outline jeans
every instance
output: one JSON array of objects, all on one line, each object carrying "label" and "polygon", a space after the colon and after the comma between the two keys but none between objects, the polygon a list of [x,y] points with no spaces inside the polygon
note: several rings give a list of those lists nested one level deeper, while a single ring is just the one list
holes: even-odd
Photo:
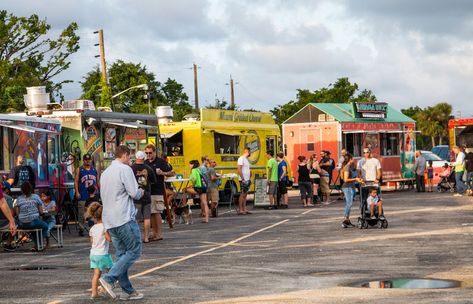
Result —
[{"label": "jeans", "polygon": [[301,199],[304,200],[308,198],[312,198],[312,186],[310,182],[299,182],[299,187]]},{"label": "jeans", "polygon": [[473,190],[473,179],[472,181],[473,175],[473,171],[469,172],[467,172],[466,179],[467,188],[471,190]]},{"label": "jeans", "polygon": [[345,187],[347,188],[342,188],[343,194],[344,192],[345,202],[345,208],[344,215],[345,217],[349,217],[351,210],[352,205],[355,192],[355,188],[351,187]]},{"label": "jeans", "polygon": [[107,282],[113,285],[117,280],[120,286],[125,293],[130,294],[136,290],[132,286],[128,276],[128,270],[141,255],[142,249],[142,243],[140,229],[136,221],[132,220],[121,226],[112,228],[108,230],[111,236],[112,242],[116,250],[116,257],[117,259],[108,273],[102,275],[102,278]]},{"label": "jeans", "polygon": [[[20,221],[18,223],[18,228],[21,229],[41,229],[42,231],[43,237],[48,236],[48,225],[40,218],[36,218],[36,219],[30,222],[26,223],[24,223]],[[38,241],[36,237],[36,233],[30,233],[31,237],[36,247],[37,249],[38,247]]]},{"label": "jeans", "polygon": [[43,218],[43,221],[48,225],[48,229],[47,232],[46,237],[50,237],[50,233],[52,229],[53,229],[56,224],[56,220],[54,216],[49,216],[51,217]]},{"label": "jeans", "polygon": [[415,174],[416,180],[416,191],[419,192],[425,192],[425,182],[423,173],[422,175]]},{"label": "jeans", "polygon": [[455,176],[456,186],[457,193],[462,193],[466,190],[466,186],[462,179],[464,172],[462,171],[460,172],[455,172]]}]

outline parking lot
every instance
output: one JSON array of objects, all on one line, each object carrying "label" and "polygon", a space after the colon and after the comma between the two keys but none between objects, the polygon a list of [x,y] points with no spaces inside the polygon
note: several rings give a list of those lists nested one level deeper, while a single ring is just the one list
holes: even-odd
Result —
[{"label": "parking lot", "polygon": [[[179,224],[173,230],[165,229],[163,241],[145,244],[142,258],[133,266],[130,273],[135,287],[146,296],[140,303],[374,303],[471,303],[473,280],[473,197],[454,197],[446,193],[393,192],[384,194],[386,219],[390,222],[388,229],[341,229],[344,202],[339,200],[328,206],[303,209],[294,190],[291,194],[290,209],[276,210],[252,209],[253,215],[240,216],[223,205],[219,216],[206,225],[199,222],[197,209],[193,210],[195,225]],[[2,280],[0,291],[0,303],[90,303],[88,290],[92,273],[88,268],[89,238],[79,238],[72,226],[71,233],[64,231],[65,247],[52,249],[42,253],[30,253],[27,245],[13,253],[0,252],[0,273]],[[456,280],[462,282],[460,287],[449,289],[399,289],[361,288],[361,283],[392,278],[432,278]],[[352,222],[356,222],[359,207],[355,204],[352,210]],[[94,302],[103,303],[112,302],[106,299]]]}]

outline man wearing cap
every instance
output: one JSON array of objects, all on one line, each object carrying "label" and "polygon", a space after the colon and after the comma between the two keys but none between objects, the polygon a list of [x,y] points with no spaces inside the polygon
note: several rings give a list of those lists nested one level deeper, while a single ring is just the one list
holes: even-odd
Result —
[{"label": "man wearing cap", "polygon": [[83,226],[85,222],[84,216],[85,210],[85,201],[89,198],[89,194],[87,190],[88,187],[93,186],[99,191],[100,187],[96,169],[93,167],[92,158],[91,154],[87,153],[83,155],[83,165],[78,168],[80,169],[76,171],[74,180],[75,198],[78,202],[79,231],[79,235],[83,237]]},{"label": "man wearing cap", "polygon": [[[362,178],[365,184],[379,184],[381,177],[381,165],[378,159],[372,157],[371,150],[368,148],[363,148],[363,158],[358,161],[357,166],[358,176]],[[368,191],[366,187],[364,187],[362,193],[363,200],[367,198]]]}]

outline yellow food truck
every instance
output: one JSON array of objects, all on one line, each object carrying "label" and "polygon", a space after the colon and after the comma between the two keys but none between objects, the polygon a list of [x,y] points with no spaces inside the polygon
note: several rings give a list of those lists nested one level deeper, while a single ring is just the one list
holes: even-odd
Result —
[{"label": "yellow food truck", "polygon": [[220,187],[221,201],[229,202],[231,196],[235,196],[241,191],[237,176],[237,161],[245,147],[249,147],[251,152],[249,159],[252,175],[252,185],[249,191],[254,191],[254,179],[266,177],[266,168],[267,160],[265,156],[265,151],[270,150],[276,153],[280,151],[279,146],[281,140],[280,129],[273,119],[270,113],[246,111],[237,111],[214,109],[200,109],[200,115],[196,114],[187,115],[182,122],[171,122],[172,110],[166,114],[169,108],[161,112],[158,107],[157,111],[162,147],[162,151],[167,154],[176,173],[188,178],[190,171],[189,162],[194,159],[201,161],[201,157],[205,155],[217,162],[216,172],[225,175],[234,174],[234,176],[223,180]]}]

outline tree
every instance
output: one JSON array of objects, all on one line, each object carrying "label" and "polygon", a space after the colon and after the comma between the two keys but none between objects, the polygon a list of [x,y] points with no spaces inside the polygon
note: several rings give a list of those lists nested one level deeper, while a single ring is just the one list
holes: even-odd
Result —
[{"label": "tree", "polygon": [[220,98],[215,98],[215,102],[213,105],[209,105],[204,108],[211,109],[218,109],[227,110],[233,110],[231,109],[230,109],[230,105],[228,103],[225,99],[226,98],[218,99]]},{"label": "tree", "polygon": [[70,66],[69,56],[79,50],[79,36],[74,32],[79,28],[75,22],[70,23],[61,33],[57,39],[49,38],[48,33],[51,27],[47,24],[46,19],[42,20],[35,14],[28,17],[18,17],[4,10],[0,10],[0,111],[23,111],[25,107],[23,101],[23,96],[26,92],[26,87],[39,85],[46,86],[48,91],[54,96],[64,99],[60,91],[65,83],[73,82],[71,80],[53,81],[54,77],[59,75]]},{"label": "tree", "polygon": [[358,84],[354,83],[352,84],[347,77],[336,79],[338,80],[333,84],[329,84],[327,88],[322,88],[313,92],[306,89],[297,89],[296,101],[292,100],[285,104],[274,108],[270,111],[273,115],[277,123],[280,124],[296,113],[298,111],[309,103],[337,103],[360,102],[377,102],[377,97],[373,94],[371,90],[362,90],[356,97],[355,95],[358,90]]},{"label": "tree", "polygon": [[146,66],[142,66],[141,64],[127,63],[121,60],[117,60],[108,68],[109,78],[110,78],[108,87],[111,91],[110,95],[114,95],[131,87],[146,83],[148,87],[147,93],[140,89],[132,89],[120,95],[113,99],[113,108],[111,98],[104,98],[104,94],[102,94],[103,87],[108,88],[101,83],[101,74],[98,67],[86,74],[83,82],[81,82],[83,94],[80,98],[92,100],[98,106],[110,106],[116,111],[136,113],[154,113],[154,107],[161,105],[168,105],[172,107],[174,111],[174,120],[181,120],[183,116],[193,111],[192,107],[188,102],[188,97],[184,91],[183,85],[172,79],[168,79],[163,85],[158,81],[153,73],[147,71]]}]

